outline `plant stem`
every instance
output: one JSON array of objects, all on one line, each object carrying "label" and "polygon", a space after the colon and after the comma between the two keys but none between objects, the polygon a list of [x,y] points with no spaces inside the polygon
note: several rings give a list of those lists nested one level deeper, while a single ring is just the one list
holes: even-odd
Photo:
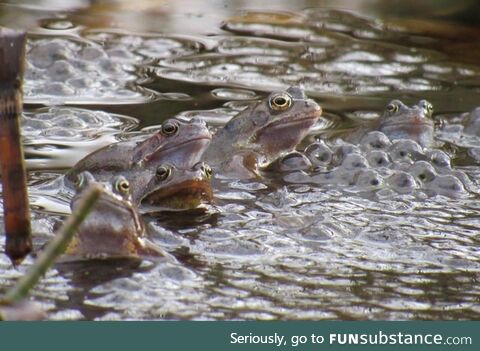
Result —
[{"label": "plant stem", "polygon": [[4,28],[0,28],[0,154],[0,163],[2,174],[2,190],[6,239],[6,252],[14,265],[20,264],[32,249],[31,229],[28,197],[26,181],[26,171],[20,132],[20,125],[19,121],[22,110],[22,84],[25,56],[25,44],[26,36],[24,32]]}]

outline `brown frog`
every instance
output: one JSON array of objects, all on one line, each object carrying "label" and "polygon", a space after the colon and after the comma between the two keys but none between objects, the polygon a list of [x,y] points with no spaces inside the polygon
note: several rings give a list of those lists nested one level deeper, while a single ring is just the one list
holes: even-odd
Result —
[{"label": "brown frog", "polygon": [[157,167],[154,175],[150,176],[143,175],[135,180],[137,185],[133,193],[134,202],[141,204],[142,210],[189,210],[201,208],[204,205],[212,202],[213,195],[210,181],[212,176],[212,170],[208,165],[202,162],[189,169],[181,169],[169,164],[164,164]]},{"label": "brown frog", "polygon": [[433,108],[432,104],[425,100],[421,100],[415,105],[408,107],[399,100],[392,100],[386,107],[384,112],[377,123],[377,130],[384,133],[390,140],[405,139],[410,139],[415,141],[423,147],[433,145],[434,137],[434,121],[432,120]]},{"label": "brown frog", "polygon": [[90,185],[95,184],[101,189],[101,194],[94,207],[82,223],[65,251],[68,256],[82,259],[111,258],[117,258],[130,257],[135,258],[148,256],[153,257],[170,256],[146,238],[145,226],[143,221],[131,199],[130,184],[124,176],[115,176],[111,182],[98,182],[90,172],[86,171],[79,174],[75,183],[77,192],[71,203],[71,208],[74,212],[80,199],[84,196],[84,192]]},{"label": "brown frog", "polygon": [[282,155],[294,149],[297,144],[304,138],[310,129],[318,120],[322,111],[320,106],[314,101],[307,98],[303,90],[298,87],[291,87],[284,91],[273,92],[265,99],[239,113],[234,117],[221,129],[216,133],[202,159],[224,174],[242,178],[254,177],[258,175],[258,168],[265,166]]},{"label": "brown frog", "polygon": [[189,123],[174,119],[169,119],[162,124],[161,128],[158,132],[141,142],[130,141],[120,142],[102,148],[88,155],[80,161],[66,173],[65,177],[67,185],[71,185],[82,171],[88,171],[101,181],[108,181],[114,174],[121,173],[131,182],[130,172],[146,169],[155,170],[158,165],[168,162],[178,167],[188,169],[200,161],[201,156],[208,146],[211,140],[211,135],[205,123],[197,119],[192,119]]}]

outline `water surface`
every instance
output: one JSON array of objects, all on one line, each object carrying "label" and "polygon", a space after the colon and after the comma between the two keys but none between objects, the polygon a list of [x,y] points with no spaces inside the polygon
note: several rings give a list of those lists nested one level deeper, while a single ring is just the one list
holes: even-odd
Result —
[{"label": "water surface", "polygon": [[[274,90],[300,84],[323,107],[325,115],[299,148],[315,140],[328,139],[357,128],[378,117],[388,101],[396,97],[410,104],[426,98],[435,106],[434,118],[445,120],[449,128],[437,131],[438,145],[432,149],[446,152],[463,186],[459,194],[433,194],[420,186],[408,191],[356,191],[353,186],[312,180],[312,175],[267,174],[264,180],[217,180],[215,194],[218,211],[205,215],[164,214],[146,217],[153,240],[175,256],[177,263],[119,261],[60,264],[52,268],[32,293],[53,319],[474,319],[480,318],[480,230],[478,192],[478,136],[464,133],[464,118],[457,116],[476,107],[480,96],[479,28],[471,25],[470,16],[479,12],[475,2],[445,2],[442,11],[429,1],[414,13],[401,6],[389,12],[384,2],[281,1],[260,8],[255,2],[195,1],[135,2],[135,8],[125,2],[44,2],[44,6],[13,2],[0,5],[0,24],[29,29],[24,89],[25,111],[23,130],[30,184],[36,247],[52,237],[54,225],[68,212],[68,202],[53,192],[34,191],[35,186],[56,178],[86,154],[112,142],[151,133],[165,118],[204,118],[215,130],[244,107]],[[0,257],[2,291],[32,263],[31,258],[16,271],[5,256]]]}]

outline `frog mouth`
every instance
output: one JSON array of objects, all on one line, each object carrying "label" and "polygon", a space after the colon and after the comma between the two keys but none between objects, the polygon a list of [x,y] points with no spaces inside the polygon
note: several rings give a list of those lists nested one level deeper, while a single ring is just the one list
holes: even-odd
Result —
[{"label": "frog mouth", "polygon": [[203,204],[211,203],[213,198],[211,186],[209,181],[196,179],[192,180],[188,180],[163,188],[158,189],[149,193],[141,201],[142,206],[146,205],[157,210],[189,210],[194,209]]},{"label": "frog mouth", "polygon": [[434,121],[431,119],[425,116],[421,115],[414,115],[409,117],[408,117],[401,120],[395,119],[388,119],[384,121],[379,125],[382,127],[397,127],[428,126],[433,127]]},{"label": "frog mouth", "polygon": [[171,145],[165,145],[164,147],[160,147],[150,154],[144,157],[144,162],[150,162],[161,159],[166,155],[170,154],[173,152],[180,155],[183,152],[185,155],[185,159],[199,159],[196,161],[191,161],[192,164],[198,162],[201,156],[206,149],[209,145],[211,141],[211,135],[203,135],[190,139],[186,140],[180,143],[175,143]]},{"label": "frog mouth", "polygon": [[433,123],[429,123],[427,119],[427,121],[422,121],[408,122],[398,123],[400,122],[389,124],[385,124],[380,127],[379,130],[385,133],[391,133],[395,134],[403,133],[407,133],[411,136],[420,135],[420,134],[429,133],[433,132],[434,127]]},{"label": "frog mouth", "polygon": [[311,104],[307,111],[300,111],[280,120],[273,121],[258,131],[257,136],[259,136],[263,133],[269,133],[270,130],[282,130],[286,129],[291,130],[297,130],[309,129],[320,117],[322,113],[321,107],[315,103],[316,104]]},{"label": "frog mouth", "polygon": [[167,151],[171,149],[175,149],[186,146],[187,145],[194,144],[198,143],[199,144],[209,143],[212,139],[211,135],[210,135],[204,134],[206,135],[202,135],[195,137],[191,138],[179,143],[170,145],[167,145],[162,148],[161,147],[161,151]]}]

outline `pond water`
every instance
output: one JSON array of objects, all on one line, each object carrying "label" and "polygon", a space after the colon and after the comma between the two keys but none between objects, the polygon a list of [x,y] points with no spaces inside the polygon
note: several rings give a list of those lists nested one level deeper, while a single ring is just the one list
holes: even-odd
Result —
[{"label": "pond water", "polygon": [[[425,98],[435,105],[434,119],[439,122],[436,145],[405,161],[408,165],[417,160],[435,161],[433,154],[445,157],[445,164],[435,163],[435,172],[457,182],[457,187],[439,185],[433,190],[415,181],[406,189],[383,184],[379,189],[359,189],[343,178],[326,181],[313,172],[267,173],[262,180],[216,180],[215,197],[217,211],[203,215],[165,213],[146,217],[151,238],[174,256],[177,262],[100,261],[55,265],[31,293],[53,319],[368,319],[480,319],[480,215],[479,192],[480,133],[470,132],[466,115],[480,102],[480,27],[473,25],[480,15],[476,1],[450,1],[404,2],[393,10],[390,1],[280,1],[260,7],[253,1],[167,1],[103,2],[73,1],[13,2],[0,5],[1,25],[28,29],[27,60],[24,87],[23,135],[28,166],[35,246],[39,247],[52,237],[53,228],[69,211],[68,202],[54,192],[43,192],[37,186],[58,177],[85,155],[104,145],[151,132],[167,118],[202,118],[215,130],[237,112],[272,91],[298,84],[323,107],[324,115],[298,150],[317,140],[325,140],[332,150],[341,143],[334,138],[347,135],[380,115],[391,98],[411,104]],[[0,257],[1,291],[5,289],[33,263],[31,257],[18,269],[12,268],[6,255]],[[400,168],[409,176],[413,168]],[[356,157],[370,157],[361,150]]]}]

